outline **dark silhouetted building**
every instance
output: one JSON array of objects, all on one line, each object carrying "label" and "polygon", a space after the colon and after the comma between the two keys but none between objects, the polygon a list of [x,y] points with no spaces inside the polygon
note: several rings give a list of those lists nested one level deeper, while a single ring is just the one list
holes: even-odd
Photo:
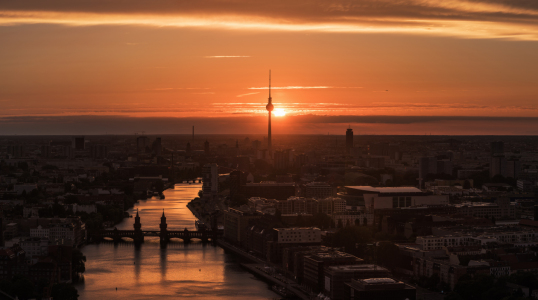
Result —
[{"label": "dark silhouetted building", "polygon": [[253,197],[257,197],[269,199],[285,200],[292,196],[295,196],[295,189],[296,191],[295,183],[278,183],[271,181],[265,181],[267,182],[253,183],[248,183],[241,187],[243,194],[248,198]]},{"label": "dark silhouetted building", "polygon": [[209,146],[209,142],[206,140],[204,143],[204,151],[207,155],[208,154],[210,150]]},{"label": "dark silhouetted building", "polygon": [[416,288],[399,281],[389,278],[370,278],[368,279],[360,279],[356,280],[354,279],[350,282],[345,284],[345,296],[341,299],[358,300],[416,300]]},{"label": "dark silhouetted building", "polygon": [[353,130],[350,128],[349,127],[346,131],[346,151],[348,154],[350,153],[352,148],[353,148]]},{"label": "dark silhouetted building", "polygon": [[79,136],[77,137],[73,137],[72,140],[72,148],[76,150],[84,150],[85,148],[85,137],[83,136]]}]

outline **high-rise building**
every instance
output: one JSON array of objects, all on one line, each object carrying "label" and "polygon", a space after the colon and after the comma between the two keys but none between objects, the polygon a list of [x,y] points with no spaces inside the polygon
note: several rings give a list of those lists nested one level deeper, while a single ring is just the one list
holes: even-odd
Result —
[{"label": "high-rise building", "polygon": [[149,144],[149,140],[147,136],[140,136],[138,137],[137,138],[137,153],[144,153],[146,150],[146,148]]},{"label": "high-rise building", "polygon": [[491,178],[497,175],[500,175],[505,176],[507,172],[506,173],[507,165],[507,161],[504,155],[499,155],[491,157],[490,166],[490,176]]},{"label": "high-rise building", "polygon": [[204,151],[207,155],[208,154],[210,150],[209,146],[209,142],[206,140],[204,143]]},{"label": "high-rise building", "polygon": [[107,158],[108,154],[108,149],[107,145],[97,144],[99,145],[91,145],[90,148],[90,157],[94,159],[102,159]]},{"label": "high-rise building", "polygon": [[158,156],[161,155],[162,151],[162,145],[161,138],[159,137],[157,137],[153,143],[152,148],[154,154]]},{"label": "high-rise building", "polygon": [[274,152],[274,167],[279,170],[285,170],[289,168],[290,164],[290,150],[283,150],[281,151],[279,150]]},{"label": "high-rise building", "polygon": [[421,157],[419,161],[419,178],[421,181],[421,186],[422,188],[422,183],[426,178],[428,174],[437,174],[437,166],[438,166],[436,157]]},{"label": "high-rise building", "polygon": [[509,159],[511,160],[507,160],[506,172],[505,177],[507,177],[518,178],[521,171],[521,164],[519,160],[517,159]]},{"label": "high-rise building", "polygon": [[203,183],[202,187],[203,197],[206,199],[211,199],[218,195],[218,164],[207,164],[203,166],[202,171]]},{"label": "high-rise building", "polygon": [[491,142],[491,155],[493,156],[500,155],[504,155],[504,142],[500,141],[493,141],[495,142]]},{"label": "high-rise building", "polygon": [[8,154],[15,158],[18,158],[23,156],[23,146],[21,145],[8,145],[7,148]]},{"label": "high-rise building", "polygon": [[186,153],[189,154],[191,153],[191,145],[189,141],[186,146]]},{"label": "high-rise building", "polygon": [[350,128],[349,127],[346,131],[346,153],[351,153],[351,149],[353,148],[353,130]]},{"label": "high-rise building", "polygon": [[85,137],[83,136],[79,136],[77,137],[73,137],[72,140],[72,148],[76,150],[84,150],[85,148]]},{"label": "high-rise building", "polygon": [[51,156],[51,146],[49,145],[41,145],[41,158],[50,158]]},{"label": "high-rise building", "polygon": [[246,175],[242,172],[239,170],[235,170],[230,173],[230,197],[233,197],[241,194],[241,186],[246,184]]}]

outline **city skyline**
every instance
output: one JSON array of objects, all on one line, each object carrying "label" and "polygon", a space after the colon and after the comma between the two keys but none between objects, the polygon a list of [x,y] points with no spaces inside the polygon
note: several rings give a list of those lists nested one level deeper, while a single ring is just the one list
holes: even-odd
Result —
[{"label": "city skyline", "polygon": [[[274,134],[279,133],[279,125],[290,133],[323,134],[351,124],[359,134],[537,134],[538,112],[537,97],[538,7],[532,3],[485,0],[437,2],[433,1],[338,1],[328,4],[305,1],[260,3],[244,1],[209,1],[197,3],[154,1],[151,5],[136,0],[127,7],[107,0],[97,0],[80,3],[58,0],[44,3],[37,0],[0,3],[0,35],[5,43],[0,52],[0,123],[4,129],[0,134],[76,134],[77,129],[86,134],[124,133],[144,130],[160,133],[184,133],[195,122],[201,133],[264,133],[265,113],[266,71],[271,68],[275,76],[272,91],[280,110],[273,112]],[[165,124],[177,124],[178,130],[158,129],[159,119]],[[108,130],[98,129],[102,123],[117,126]]]}]

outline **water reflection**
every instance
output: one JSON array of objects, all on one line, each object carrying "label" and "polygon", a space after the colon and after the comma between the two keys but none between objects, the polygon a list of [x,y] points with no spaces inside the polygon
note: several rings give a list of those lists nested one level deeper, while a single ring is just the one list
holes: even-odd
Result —
[{"label": "water reflection", "polygon": [[[184,243],[179,239],[174,239],[164,248],[160,248],[159,237],[147,237],[142,245],[135,245],[129,238],[120,243],[106,242],[86,246],[82,250],[87,257],[85,283],[77,286],[81,300],[90,299],[173,299],[190,297],[196,299],[273,299],[279,297],[269,289],[269,285],[256,279],[237,264],[236,259],[210,243],[206,244],[196,241]],[[191,213],[185,206],[199,191],[201,184],[183,184],[165,192],[166,199],[150,199],[142,201],[129,213],[133,214],[138,207],[143,230],[159,230],[160,217],[164,208],[169,230],[182,230],[186,227],[190,230],[195,230],[194,219]],[[117,229],[133,229],[134,218],[129,218],[118,224]]]}]

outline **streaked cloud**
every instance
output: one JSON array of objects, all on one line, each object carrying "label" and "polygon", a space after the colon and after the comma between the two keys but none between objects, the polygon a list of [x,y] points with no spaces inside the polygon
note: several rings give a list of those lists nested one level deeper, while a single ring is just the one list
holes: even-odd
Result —
[{"label": "streaked cloud", "polygon": [[[327,116],[306,115],[302,116],[288,116],[276,119],[273,123],[273,135],[304,133],[311,134],[325,134],[329,131],[333,134],[344,135],[345,130],[350,124],[356,134],[401,134],[405,135],[422,134],[431,134],[474,135],[491,133],[513,135],[538,135],[538,117],[531,117],[523,118],[517,117],[439,116],[348,116],[344,115],[336,116]],[[267,125],[265,116],[246,116],[238,114],[233,117],[129,117],[114,115],[105,116],[99,115],[71,116],[42,116],[0,117],[0,135],[21,134],[33,135],[86,134],[130,134],[139,131],[156,134],[174,134],[189,133],[194,124],[199,134],[258,134],[265,131]]]},{"label": "streaked cloud", "polygon": [[211,88],[173,88],[169,87],[171,88],[158,88],[146,89],[146,91],[162,91],[179,90],[207,90]]},{"label": "streaked cloud", "polygon": [[248,58],[251,56],[205,56],[205,58]]},{"label": "streaked cloud", "polygon": [[241,30],[273,30],[339,32],[365,32],[378,33],[383,32],[455,36],[469,38],[506,38],[524,40],[538,40],[538,5],[537,1],[519,0],[372,0],[343,0],[314,2],[306,0],[285,1],[281,0],[269,1],[228,0],[182,1],[172,2],[164,0],[157,0],[149,2],[141,0],[131,0],[127,6],[122,2],[107,0],[74,1],[66,0],[20,0],[0,2],[0,25],[48,23],[78,26],[99,25],[132,25],[155,26],[194,27]]},{"label": "streaked cloud", "polygon": [[254,93],[249,93],[237,95],[236,97],[243,97],[253,95],[261,93],[259,92],[252,92]]},{"label": "streaked cloud", "polygon": [[[281,87],[271,87],[272,90],[287,90],[306,89],[354,89],[363,88],[361,87],[344,87],[324,86],[285,86]],[[270,88],[266,87],[251,87],[247,89],[254,90],[267,90]]]}]

